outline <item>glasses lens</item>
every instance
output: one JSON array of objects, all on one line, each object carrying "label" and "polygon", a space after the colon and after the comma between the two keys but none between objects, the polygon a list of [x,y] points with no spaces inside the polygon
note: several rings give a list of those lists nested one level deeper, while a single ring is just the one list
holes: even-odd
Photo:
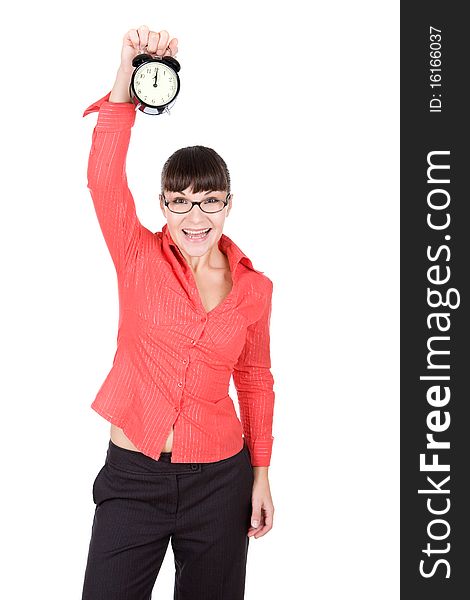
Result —
[{"label": "glasses lens", "polygon": [[204,200],[201,205],[201,207],[205,213],[206,212],[210,213],[213,212],[217,212],[221,210],[224,206],[224,201],[214,198],[209,198],[211,199]]},{"label": "glasses lens", "polygon": [[177,199],[169,202],[169,209],[174,212],[181,213],[188,212],[191,208],[192,205],[190,201],[183,199]]}]

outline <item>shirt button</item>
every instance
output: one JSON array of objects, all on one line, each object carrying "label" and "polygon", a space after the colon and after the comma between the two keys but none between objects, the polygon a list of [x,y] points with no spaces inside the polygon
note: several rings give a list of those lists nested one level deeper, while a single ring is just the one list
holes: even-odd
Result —
[{"label": "shirt button", "polygon": [[191,468],[192,470],[196,470],[198,467],[199,466],[195,464],[191,464]]},{"label": "shirt button", "polygon": [[182,361],[184,365],[185,364],[188,362],[187,359],[183,359]]},{"label": "shirt button", "polygon": [[179,410],[177,406],[175,406],[174,409],[175,412],[179,412],[177,411]]},{"label": "shirt button", "polygon": [[178,382],[177,386],[178,384],[178,387],[182,387],[183,383],[182,385],[182,382]]},{"label": "shirt button", "polygon": [[190,343],[194,345],[196,342],[193,338],[191,341],[190,339]]}]

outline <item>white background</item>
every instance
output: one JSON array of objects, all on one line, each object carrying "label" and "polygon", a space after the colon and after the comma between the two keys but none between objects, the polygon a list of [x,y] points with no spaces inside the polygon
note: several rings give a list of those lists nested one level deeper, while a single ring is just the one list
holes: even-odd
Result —
[{"label": "white background", "polygon": [[[2,16],[3,95],[1,240],[2,462],[2,598],[17,599],[80,600],[94,507],[91,494],[91,483],[104,461],[110,425],[89,407],[111,366],[116,344],[118,305],[115,271],[98,226],[86,180],[87,160],[96,113],[82,118],[84,109],[111,89],[119,63],[122,37],[127,30],[145,24],[154,30],[166,29],[179,40],[182,90],[170,116],[136,115],[126,170],[141,221],[154,232],[165,223],[157,202],[162,162],[179,147],[198,144],[214,147],[226,160],[231,172],[235,203],[224,230],[274,283],[271,335],[276,397],[270,484],[275,508],[274,527],[266,536],[250,541],[246,587],[246,600],[278,598],[389,600],[399,598],[399,432],[399,146],[399,2],[210,1],[144,2],[83,0],[73,5],[50,1],[22,3]],[[174,568],[170,545],[155,588],[154,598],[172,599]]]}]

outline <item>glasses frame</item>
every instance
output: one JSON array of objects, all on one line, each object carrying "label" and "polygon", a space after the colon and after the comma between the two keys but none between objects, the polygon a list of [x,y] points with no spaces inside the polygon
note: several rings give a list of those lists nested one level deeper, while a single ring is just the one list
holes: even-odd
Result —
[{"label": "glasses frame", "polygon": [[223,210],[227,206],[229,199],[232,195],[232,193],[228,192],[226,198],[221,202],[224,202],[224,206],[220,209],[216,211],[209,212],[204,210],[201,205],[205,200],[199,201],[191,201],[191,207],[189,210],[181,212],[177,211],[173,211],[169,206],[170,201],[166,200],[164,194],[159,194],[164,201],[165,206],[174,214],[187,214],[193,209],[194,205],[198,205],[201,211],[207,214],[215,214]]}]

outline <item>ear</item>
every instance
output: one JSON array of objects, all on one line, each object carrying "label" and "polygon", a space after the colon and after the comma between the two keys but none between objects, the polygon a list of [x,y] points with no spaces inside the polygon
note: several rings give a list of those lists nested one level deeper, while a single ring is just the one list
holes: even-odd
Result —
[{"label": "ear", "polygon": [[227,206],[226,208],[227,210],[226,216],[228,216],[232,208],[232,200],[234,195],[235,194],[231,193],[230,194]]},{"label": "ear", "polygon": [[166,217],[166,214],[164,202],[162,194],[160,193],[159,195],[160,207],[164,216]]}]

